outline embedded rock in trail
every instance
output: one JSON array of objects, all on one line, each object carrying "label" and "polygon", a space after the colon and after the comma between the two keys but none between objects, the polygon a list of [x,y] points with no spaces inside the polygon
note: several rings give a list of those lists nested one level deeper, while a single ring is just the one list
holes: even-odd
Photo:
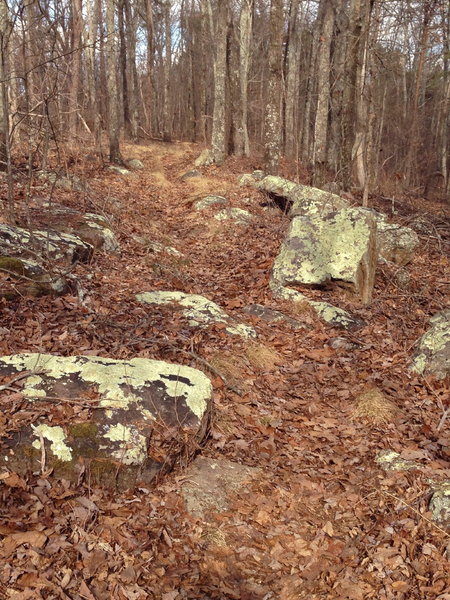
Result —
[{"label": "embedded rock in trail", "polygon": [[152,252],[156,254],[163,253],[174,256],[179,257],[184,257],[185,255],[174,247],[168,246],[144,236],[139,236],[132,233],[131,237],[136,243],[140,244],[145,247]]},{"label": "embedded rock in trail", "polygon": [[430,500],[429,506],[432,513],[433,520],[434,520],[440,523],[446,523],[450,524],[450,479],[433,485],[433,494]]},{"label": "embedded rock in trail", "polygon": [[279,311],[271,309],[265,306],[258,304],[253,304],[242,308],[248,314],[259,318],[270,323],[277,323],[281,322],[287,324],[295,330],[303,329],[309,326],[296,319],[290,317]]},{"label": "embedded rock in trail", "polygon": [[289,217],[302,216],[325,216],[330,212],[337,211],[348,207],[347,201],[335,194],[316,188],[299,184],[283,178],[275,176],[266,176],[257,185],[258,189],[268,194],[276,200],[281,198],[283,211],[289,208]]},{"label": "embedded rock in trail", "polygon": [[140,302],[147,304],[162,305],[179,305],[182,309],[183,314],[188,320],[190,326],[195,327],[216,323],[222,323],[226,325],[225,331],[232,335],[238,335],[245,338],[256,338],[256,332],[253,327],[243,324],[235,322],[226,312],[215,303],[200,295],[188,294],[176,291],[156,291],[152,292],[142,293],[136,295],[136,299]]},{"label": "embedded rock in trail", "polygon": [[200,177],[203,175],[198,170],[194,169],[189,171],[188,171],[180,176],[180,178],[183,182],[184,181],[187,179],[196,177]]},{"label": "embedded rock in trail", "polygon": [[229,205],[229,201],[225,197],[221,196],[214,195],[210,195],[196,201],[193,205],[194,209],[198,211],[203,210],[212,206],[218,205],[227,206]]},{"label": "embedded rock in trail", "polygon": [[229,208],[221,211],[214,216],[215,219],[221,221],[231,221],[237,225],[248,225],[251,220],[253,219],[253,215],[247,211],[243,209],[237,208]]},{"label": "embedded rock in trail", "polygon": [[51,274],[39,263],[28,259],[9,256],[0,256],[0,274],[2,277],[0,288],[0,296],[5,298],[11,300],[17,297],[28,296],[37,297],[45,295],[61,295],[65,293],[67,288],[67,282],[64,277],[57,274]]},{"label": "embedded rock in trail", "polygon": [[[35,408],[37,414],[51,414],[52,418],[41,416],[34,422],[1,441],[0,462],[2,467],[21,474],[52,469],[56,476],[76,482],[86,469],[88,482],[126,489],[141,481],[148,482],[164,467],[170,467],[179,455],[188,456],[195,451],[207,431],[212,390],[211,382],[202,372],[186,366],[139,358],[124,361],[105,358],[80,356],[64,357],[41,354],[22,354],[0,357],[0,377],[6,377],[29,374],[23,379],[22,394]],[[68,422],[50,401],[56,399],[72,399],[92,405],[91,416],[73,417]],[[42,443],[46,447],[43,455]]]},{"label": "embedded rock in trail", "polygon": [[346,311],[340,308],[334,306],[326,302],[311,300],[299,291],[280,285],[272,278],[269,285],[275,297],[277,297],[304,305],[308,306],[324,321],[332,326],[347,329],[354,329],[362,327],[365,325],[364,321],[351,315]]},{"label": "embedded rock in trail", "polygon": [[44,181],[48,182],[56,187],[67,191],[84,192],[88,191],[88,185],[84,182],[78,177],[74,175],[70,177],[63,176],[59,174],[45,171],[38,172],[38,178]]},{"label": "embedded rock in trail", "polygon": [[366,213],[356,208],[341,210],[335,213],[329,213],[325,216],[295,217],[292,221],[289,231],[273,266],[272,277],[275,287],[293,284],[318,286],[333,281],[350,283],[363,302],[368,304],[371,299],[377,262],[376,243],[376,221]]},{"label": "embedded rock in trail", "polygon": [[390,471],[402,471],[413,470],[422,468],[421,464],[415,461],[402,458],[400,454],[394,451],[390,450],[382,450],[378,452],[375,461],[383,470]]},{"label": "embedded rock in trail", "polygon": [[79,211],[57,203],[42,202],[36,206],[30,208],[30,214],[31,222],[35,224],[38,228],[48,228],[60,232],[73,234],[94,247],[96,249],[101,249],[108,252],[114,252],[118,250],[119,244],[115,235],[107,219],[99,214],[91,213],[83,213]]},{"label": "embedded rock in trail", "polygon": [[31,231],[21,228],[0,224],[0,256],[11,256],[40,261],[48,259],[71,264],[77,262],[89,262],[93,253],[93,247],[75,235],[61,232],[39,230]]},{"label": "embedded rock in trail", "polygon": [[117,174],[122,175],[130,175],[131,173],[131,171],[125,168],[115,165],[110,165],[109,167],[108,165],[108,170]]},{"label": "embedded rock in trail", "polygon": [[144,166],[142,162],[138,159],[131,159],[127,161],[126,162],[127,166],[130,168],[138,170],[143,170],[144,168]]},{"label": "embedded rock in trail", "polygon": [[230,461],[223,458],[215,459],[198,456],[184,473],[185,482],[182,486],[181,491],[186,503],[187,511],[194,516],[201,518],[207,518],[209,513],[219,513],[229,510],[232,497],[244,489],[262,471],[258,468],[251,467]]},{"label": "embedded rock in trail", "polygon": [[208,149],[204,149],[193,163],[195,167],[207,166],[213,162],[213,161],[210,155],[210,151]]},{"label": "embedded rock in trail", "polygon": [[450,374],[450,308],[433,315],[429,322],[431,326],[429,330],[419,339],[418,346],[413,358],[412,370],[420,374],[427,375],[433,375],[438,379],[443,379]]}]

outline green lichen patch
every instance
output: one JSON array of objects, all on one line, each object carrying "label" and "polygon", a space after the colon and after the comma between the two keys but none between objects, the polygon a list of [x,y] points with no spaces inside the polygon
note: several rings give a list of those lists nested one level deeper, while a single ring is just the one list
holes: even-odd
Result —
[{"label": "green lichen patch", "polygon": [[450,523],[450,480],[447,480],[434,485],[434,490],[430,502],[430,509],[432,513],[433,520],[434,520],[440,523]]},{"label": "green lichen patch", "polygon": [[374,282],[376,263],[376,223],[371,217],[357,209],[344,209],[335,213],[331,213],[324,217],[295,217],[273,267],[272,278],[281,286],[292,284],[321,285],[333,280],[351,283],[364,302],[370,302]]},{"label": "green lichen patch", "polygon": [[430,320],[430,329],[420,338],[411,366],[412,370],[420,374],[431,374],[440,380],[450,374],[450,309],[446,309],[433,316]]},{"label": "green lichen patch", "polygon": [[156,291],[137,294],[136,299],[140,302],[148,304],[166,305],[175,304],[183,308],[183,314],[189,321],[189,325],[194,327],[214,323],[223,323],[227,325],[225,330],[232,335],[238,335],[246,338],[251,337],[256,337],[255,329],[250,326],[234,322],[228,314],[220,307],[215,303],[200,295],[191,294],[175,291]]},{"label": "green lichen patch", "polygon": [[253,219],[253,215],[249,212],[243,209],[238,208],[234,207],[235,208],[229,208],[221,211],[214,216],[215,219],[219,221],[232,221],[238,225],[246,225]]},{"label": "green lichen patch", "polygon": [[344,310],[328,303],[311,300],[306,296],[300,292],[291,288],[281,286],[272,278],[270,281],[270,287],[275,296],[290,301],[301,304],[305,304],[311,307],[322,320],[333,326],[348,329],[359,328],[363,326],[364,322],[356,317],[354,317]]},{"label": "green lichen patch", "polygon": [[402,458],[400,454],[394,451],[390,450],[381,450],[377,455],[375,459],[376,463],[385,470],[390,471],[400,471],[417,469],[421,468],[421,464],[411,460],[407,460]]},{"label": "green lichen patch", "polygon": [[[97,464],[96,471],[100,483],[112,483],[108,463],[122,481],[135,481],[138,476],[148,481],[163,464],[170,464],[180,452],[187,452],[189,444],[196,445],[206,432],[212,392],[211,382],[204,374],[190,367],[137,358],[125,361],[95,357],[63,357],[35,354],[0,357],[0,376],[24,372],[29,375],[23,379],[23,395],[37,403],[49,396],[54,397],[79,398],[94,390],[99,396],[87,421],[54,426],[44,422],[23,428],[11,442],[4,444],[12,450],[0,454],[0,465],[14,466],[20,474],[36,468],[41,460],[42,442],[46,447],[46,466],[60,475],[76,481],[80,472],[79,463]],[[167,432],[173,432],[175,443],[168,442]],[[147,450],[151,451],[151,461]],[[160,465],[157,457],[162,457]]]}]

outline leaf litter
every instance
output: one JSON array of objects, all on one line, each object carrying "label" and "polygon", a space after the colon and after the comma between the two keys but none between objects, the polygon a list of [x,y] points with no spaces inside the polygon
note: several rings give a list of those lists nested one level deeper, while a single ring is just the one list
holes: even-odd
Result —
[{"label": "leaf litter", "polygon": [[[125,146],[125,152],[143,160],[146,169],[126,179],[92,165],[83,169],[92,189],[83,209],[108,212],[121,242],[120,254],[97,254],[93,264],[77,266],[74,272],[85,294],[83,303],[78,296],[26,298],[1,303],[1,353],[48,352],[62,355],[85,354],[124,359],[137,356],[188,364],[209,373],[214,385],[214,411],[211,435],[200,454],[207,460],[226,460],[259,471],[243,485],[220,486],[228,500],[202,518],[189,513],[181,490],[190,470],[181,464],[155,486],[122,493],[95,488],[85,480],[77,486],[38,471],[25,479],[11,472],[0,478],[0,598],[141,599],[355,599],[445,599],[449,593],[450,540],[448,530],[431,522],[429,509],[430,483],[450,478],[448,423],[437,429],[448,402],[448,382],[437,382],[412,374],[408,369],[415,341],[425,330],[430,316],[448,305],[449,256],[444,252],[450,233],[445,221],[450,211],[440,205],[405,198],[399,214],[404,224],[420,216],[433,222],[434,238],[421,237],[423,243],[409,268],[411,281],[407,291],[397,285],[393,269],[385,265],[379,270],[372,306],[360,308],[348,294],[339,298],[339,305],[361,317],[368,324],[357,333],[345,334],[351,343],[334,346],[330,342],[343,332],[322,324],[306,306],[274,301],[268,287],[270,270],[289,222],[281,212],[266,215],[257,192],[238,187],[237,178],[247,164],[231,157],[222,168],[208,167],[196,180],[180,180],[200,151],[192,144]],[[182,315],[163,306],[145,307],[134,301],[136,292],[170,289],[207,296],[220,305],[237,321],[254,325],[259,342],[249,342],[228,334],[219,326],[193,330]],[[0,431],[5,437],[46,410],[56,425],[90,407],[59,402],[37,408],[21,395],[21,382],[0,381]],[[191,199],[220,191],[235,207],[250,210],[255,218],[249,226],[235,228],[211,222],[214,210],[193,214]],[[255,302],[307,321],[308,329],[294,331],[282,321],[268,322],[247,315],[242,308]],[[385,448],[422,463],[421,470],[388,472],[375,463],[376,454]],[[177,249],[186,258],[155,252],[134,240],[132,235]],[[80,203],[75,193],[59,191],[57,200],[72,206]],[[360,396],[377,392],[376,415]],[[311,296],[337,302],[331,291],[311,292]],[[383,199],[372,198],[374,208],[387,210]]]}]

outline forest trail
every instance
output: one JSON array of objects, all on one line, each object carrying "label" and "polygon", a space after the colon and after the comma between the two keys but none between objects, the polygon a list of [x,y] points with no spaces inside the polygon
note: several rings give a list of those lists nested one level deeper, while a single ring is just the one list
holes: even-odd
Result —
[{"label": "forest trail", "polygon": [[[274,300],[268,286],[270,271],[289,222],[279,209],[260,205],[264,200],[258,191],[238,187],[238,177],[249,164],[230,160],[221,169],[210,165],[199,178],[181,179],[201,150],[194,145],[153,143],[146,146],[124,145],[124,155],[142,160],[145,169],[123,177],[103,170],[93,178],[89,209],[100,208],[112,217],[122,250],[115,256],[99,254],[92,265],[79,265],[76,273],[85,292],[84,307],[76,297],[22,299],[15,305],[4,305],[1,326],[11,330],[7,341],[1,341],[2,355],[25,351],[96,355],[117,358],[145,357],[187,364],[207,372],[215,388],[211,438],[199,454],[219,465],[215,477],[198,477],[182,463],[155,488],[120,494],[85,486],[84,490],[43,477],[5,488],[0,532],[7,536],[13,522],[45,535],[48,545],[40,552],[9,547],[9,579],[1,582],[6,590],[64,590],[65,597],[175,600],[189,598],[252,600],[387,599],[446,598],[450,583],[445,552],[449,536],[428,519],[429,479],[449,477],[448,448],[436,429],[441,413],[438,399],[444,391],[408,371],[412,350],[430,315],[443,307],[449,290],[443,286],[450,263],[438,240],[427,239],[409,267],[411,286],[407,292],[396,285],[396,268],[380,265],[373,304],[361,308],[345,293],[311,291],[312,296],[328,298],[362,317],[368,325],[354,334],[331,328],[307,310]],[[226,334],[222,326],[190,329],[185,318],[163,306],[148,307],[136,302],[135,293],[160,289],[203,294],[241,322],[254,325],[259,336],[255,342]],[[193,201],[209,194],[225,195],[232,207],[250,211],[254,219],[248,227],[216,220],[217,207],[194,211]],[[385,472],[374,462],[378,451],[389,448],[424,464],[420,471]],[[358,394],[377,387],[386,398],[384,423],[358,416]],[[280,310],[302,323],[297,331],[285,323],[268,323],[247,314],[243,309],[256,303]],[[406,201],[396,218],[408,223],[419,209]],[[436,204],[426,217],[438,225],[449,211]],[[154,242],[177,249],[181,256],[155,249]],[[234,470],[227,461],[249,468]],[[204,485],[204,496],[191,490]],[[65,200],[76,204],[76,198],[67,194]]]}]

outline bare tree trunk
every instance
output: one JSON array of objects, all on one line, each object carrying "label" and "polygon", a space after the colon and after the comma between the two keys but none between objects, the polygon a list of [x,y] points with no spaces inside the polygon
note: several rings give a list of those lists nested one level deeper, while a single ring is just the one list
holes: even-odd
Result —
[{"label": "bare tree trunk", "polygon": [[77,134],[78,124],[78,99],[80,83],[81,56],[82,36],[82,0],[71,0],[72,20],[72,41],[71,48],[72,52],[71,79],[69,95],[69,129],[71,138],[75,138]]},{"label": "bare tree trunk", "polygon": [[250,144],[248,130],[248,78],[250,63],[250,49],[252,30],[252,26],[253,6],[254,0],[243,0],[240,16],[239,27],[240,66],[239,71],[240,94],[241,98],[240,119],[240,123],[242,147],[238,149],[238,154],[250,155]]},{"label": "bare tree trunk", "polygon": [[119,143],[120,134],[119,113],[119,98],[117,81],[116,58],[115,16],[115,11],[114,0],[106,0],[106,14],[107,36],[106,46],[107,60],[107,78],[108,100],[108,126],[109,148],[109,158],[111,163],[118,163],[122,162]]},{"label": "bare tree trunk", "polygon": [[268,97],[265,114],[265,171],[270,174],[278,174],[279,168],[281,133],[281,111],[282,65],[283,17],[283,0],[271,0],[270,19],[269,58],[268,56],[269,68]]},{"label": "bare tree trunk", "polygon": [[146,26],[147,48],[147,78],[148,82],[145,102],[146,100],[147,126],[147,131],[151,136],[152,130],[153,100],[153,89],[154,91],[153,74],[154,46],[154,34],[153,11],[153,0],[145,0],[145,16]]},{"label": "bare tree trunk", "polygon": [[323,184],[325,179],[328,125],[329,102],[330,98],[330,49],[335,15],[333,3],[328,0],[321,0],[325,2],[325,7],[322,13],[323,16],[320,31],[320,39],[317,54],[317,105],[315,119],[314,135],[313,156],[314,173],[313,178],[314,184],[319,186]]},{"label": "bare tree trunk", "polygon": [[286,84],[285,117],[285,122],[284,149],[286,157],[291,159],[295,157],[297,153],[298,133],[298,125],[296,121],[296,113],[295,109],[298,102],[298,75],[299,63],[300,41],[300,35],[298,23],[299,4],[299,0],[291,0],[289,10],[288,36],[287,47]]},{"label": "bare tree trunk", "polygon": [[[226,130],[225,115],[226,89],[226,69],[227,47],[228,0],[222,0],[218,3],[216,22],[217,24],[214,36],[216,43],[214,62],[214,104],[212,130],[211,149],[210,160],[216,164],[220,164],[224,161],[226,154]],[[210,0],[208,0],[209,9],[208,11],[210,15],[212,14]]]},{"label": "bare tree trunk", "polygon": [[171,115],[170,81],[172,58],[172,47],[171,24],[171,0],[166,0],[164,7],[164,19],[165,41],[164,81],[163,119],[163,140],[166,142],[170,142],[172,138]]},{"label": "bare tree trunk", "polygon": [[86,6],[87,18],[87,25],[85,43],[85,54],[87,83],[88,103],[88,108],[89,120],[92,128],[96,150],[100,152],[100,117],[97,99],[95,64],[95,52],[97,39],[98,25],[98,0],[87,0]]},{"label": "bare tree trunk", "polygon": [[7,167],[8,155],[9,118],[8,113],[8,104],[7,95],[8,91],[6,78],[7,56],[7,51],[9,31],[9,23],[8,6],[4,0],[0,0],[0,90],[0,170],[5,171]]},{"label": "bare tree trunk", "polygon": [[139,100],[138,96],[139,90],[139,85],[136,62],[136,20],[135,16],[132,12],[129,1],[125,0],[124,4],[126,24],[126,37],[128,66],[127,71],[129,74],[129,103],[130,125],[130,136],[135,143],[138,139],[138,110]]}]

